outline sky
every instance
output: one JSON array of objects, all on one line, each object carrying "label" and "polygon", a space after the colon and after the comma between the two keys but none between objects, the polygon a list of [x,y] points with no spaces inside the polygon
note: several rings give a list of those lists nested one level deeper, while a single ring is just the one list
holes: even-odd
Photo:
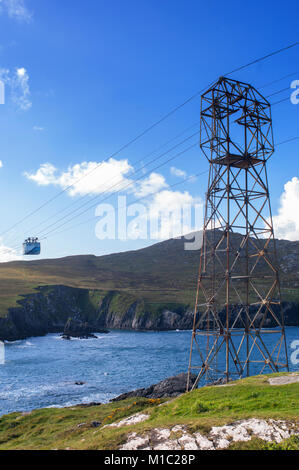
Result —
[{"label": "sky", "polygon": [[[0,105],[0,186],[1,198],[0,261],[22,259],[21,246],[24,238],[38,236],[42,241],[42,258],[58,257],[80,254],[103,254],[141,248],[169,236],[167,231],[159,235],[155,226],[146,235],[135,225],[134,214],[141,211],[141,218],[153,218],[161,208],[174,209],[179,205],[192,205],[192,224],[200,223],[207,182],[208,163],[199,149],[197,132],[200,118],[200,100],[198,96],[130,145],[124,146],[174,108],[227,72],[298,40],[298,1],[278,2],[253,0],[246,7],[238,1],[162,0],[85,0],[0,0],[0,79],[5,88],[5,103]],[[299,186],[298,139],[278,147],[269,161],[269,182],[276,237],[299,240]],[[268,99],[273,103],[292,95],[291,82],[299,79],[299,46],[234,73],[231,78],[251,83],[267,96],[280,90],[285,90]],[[274,136],[276,143],[298,136],[299,106],[287,100],[274,106],[272,111]],[[104,214],[115,220],[109,226],[109,238],[102,239]],[[127,231],[123,219],[125,202],[128,206]],[[182,227],[187,233],[189,225],[183,221]],[[267,85],[289,74],[284,80]],[[136,200],[140,206],[131,206]]]}]

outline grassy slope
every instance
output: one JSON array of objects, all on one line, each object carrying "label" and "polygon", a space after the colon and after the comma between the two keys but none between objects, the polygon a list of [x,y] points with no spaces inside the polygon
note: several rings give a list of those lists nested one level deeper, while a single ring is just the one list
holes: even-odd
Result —
[{"label": "grassy slope", "polygon": [[[60,259],[5,263],[0,265],[0,316],[6,315],[8,307],[15,306],[20,296],[32,292],[38,285],[55,285],[60,284],[68,286],[95,289],[106,293],[111,290],[116,290],[142,300],[149,305],[148,309],[157,312],[162,304],[173,303],[183,305],[193,305],[195,292],[200,252],[184,250],[184,240],[169,240],[141,250],[96,257],[92,255],[68,257]],[[284,300],[299,301],[299,280],[298,275],[299,259],[297,263],[299,242],[280,241],[278,245],[279,261],[282,267],[282,281]],[[236,244],[240,236],[236,233]]]},{"label": "grassy slope", "polygon": [[[2,417],[0,421],[0,449],[109,449],[113,450],[126,441],[127,434],[135,431],[139,434],[156,427],[170,427],[176,424],[185,424],[191,432],[207,433],[213,425],[223,425],[238,420],[252,417],[282,419],[296,422],[299,418],[299,383],[279,386],[269,386],[267,376],[256,376],[238,381],[234,386],[224,387],[206,387],[181,396],[159,407],[161,400],[150,400],[142,398],[125,400],[120,402],[92,407],[77,407],[61,409],[49,409],[37,410],[27,415],[16,413]],[[119,428],[95,428],[91,426],[92,421],[100,421],[103,425],[118,421],[125,416],[129,416],[142,410],[150,414],[150,419],[140,424]],[[236,443],[232,447],[239,448],[266,448],[270,446],[264,442],[254,439],[249,443]],[[291,439],[288,445],[299,449],[298,439]],[[280,447],[271,445],[270,448]]]}]

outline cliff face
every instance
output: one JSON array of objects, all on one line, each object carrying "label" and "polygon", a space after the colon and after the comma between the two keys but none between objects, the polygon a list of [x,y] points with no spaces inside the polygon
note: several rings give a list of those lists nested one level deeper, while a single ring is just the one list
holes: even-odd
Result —
[{"label": "cliff face", "polygon": [[41,336],[53,332],[62,332],[65,324],[69,317],[80,319],[89,316],[91,308],[84,300],[88,298],[88,290],[74,288],[63,286],[55,286],[51,287],[42,287],[38,288],[36,293],[23,296],[22,300],[18,301],[19,306],[14,308],[10,308],[7,316],[0,319],[0,340],[5,340],[12,341],[25,338],[31,336]]},{"label": "cliff face", "polygon": [[161,331],[165,330],[184,329],[188,329],[192,328],[193,320],[193,314],[191,310],[188,310],[182,314],[167,310],[162,311],[160,314],[154,315],[150,312],[139,313],[138,305],[135,303],[128,309],[124,315],[120,315],[116,312],[102,312],[98,320],[98,325],[103,328],[135,330],[157,330]]},{"label": "cliff face", "polygon": [[[167,304],[155,312],[148,310],[147,306],[142,303],[135,302],[123,313],[111,308],[111,304],[103,308],[102,304],[98,311],[98,315],[97,324],[103,328],[120,329],[147,330],[173,330],[178,329],[182,330],[187,329],[192,329],[193,325],[193,308],[181,306],[171,310],[167,308]],[[286,326],[299,326],[299,302],[282,302]],[[235,323],[235,328],[241,328],[244,326],[241,320],[235,320],[239,310],[236,305],[231,311],[230,324]],[[277,326],[273,319],[268,318],[264,324],[265,329]],[[223,310],[218,314],[222,322],[225,325],[226,311]],[[200,323],[199,329],[205,329],[205,324]],[[249,315],[255,316],[256,311],[252,310]],[[278,312],[277,306],[273,306],[274,313]],[[257,317],[257,323],[258,325],[261,317]]]},{"label": "cliff face", "polygon": [[[115,329],[140,330],[160,330],[191,329],[193,324],[193,311],[185,305],[173,305],[161,304],[156,308],[150,305],[145,304],[142,300],[138,300],[132,296],[115,291],[99,296],[100,300],[94,301],[95,291],[91,292],[87,289],[74,288],[63,286],[39,287],[36,293],[24,296],[19,302],[19,306],[11,309],[6,317],[0,319],[0,340],[12,341],[32,336],[40,336],[50,333],[63,331],[66,322],[71,318],[88,323],[94,332],[104,328]],[[299,326],[299,303],[291,302],[283,302],[283,307],[285,314],[285,324],[291,326]],[[265,327],[272,327],[272,323],[267,323]],[[225,312],[221,312],[220,316],[224,318]],[[205,324],[200,326],[204,328]]]},{"label": "cliff face", "polygon": [[132,296],[113,291],[102,297],[100,301],[91,300],[95,293],[85,289],[73,288],[65,286],[39,287],[36,293],[25,295],[18,301],[19,307],[10,308],[6,317],[0,318],[0,340],[14,341],[32,336],[40,336],[51,333],[64,331],[65,325],[69,318],[88,323],[89,327],[95,332],[105,328],[118,329],[149,330],[188,329],[192,327],[193,316],[191,311],[179,307],[177,312],[171,311],[162,305],[157,311],[148,310],[143,301],[137,300]]}]

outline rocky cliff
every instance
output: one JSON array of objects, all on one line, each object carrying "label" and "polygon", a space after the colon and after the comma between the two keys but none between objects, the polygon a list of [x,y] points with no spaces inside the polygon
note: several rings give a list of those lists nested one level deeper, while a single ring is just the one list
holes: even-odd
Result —
[{"label": "rocky cliff", "polygon": [[89,319],[95,311],[88,303],[89,295],[88,290],[74,288],[63,286],[39,287],[36,293],[22,296],[22,299],[18,301],[18,307],[10,308],[6,317],[0,318],[0,340],[5,340],[12,341],[25,338],[31,336],[41,336],[53,332],[62,332],[69,317],[82,320]]},{"label": "rocky cliff", "polygon": [[[159,306],[158,310],[154,311],[142,302],[135,301],[126,311],[121,313],[117,310],[113,309],[106,299],[106,306],[101,305],[98,310],[98,315],[97,322],[98,326],[105,328],[116,329],[151,330],[159,330],[192,329],[193,325],[193,308],[183,305],[179,305],[171,309],[168,308],[167,304]],[[282,302],[286,326],[299,326],[299,302]],[[231,306],[230,323],[234,323],[236,328],[243,328],[243,323],[239,320],[235,321],[239,311],[238,305]],[[268,317],[264,324],[264,328],[271,328],[277,324]],[[221,321],[225,323],[226,310],[222,310],[219,314]],[[274,313],[278,311],[279,306],[273,306]],[[259,324],[262,313],[256,319],[256,323]],[[253,310],[249,314],[253,317],[257,311]],[[205,329],[205,325],[201,323],[199,329]]]},{"label": "rocky cliff", "polygon": [[[191,308],[185,305],[163,304],[154,307],[130,295],[115,291],[111,291],[106,294],[97,296],[97,292],[86,289],[74,288],[63,286],[39,287],[36,293],[23,296],[18,302],[18,307],[10,308],[7,316],[0,319],[0,340],[12,341],[32,336],[39,336],[55,332],[62,332],[69,318],[84,322],[88,322],[90,331],[96,332],[106,328],[110,329],[155,330],[191,329],[193,322],[193,313]],[[283,307],[285,314],[285,325],[299,326],[299,303],[293,302],[284,302]],[[268,322],[267,327],[274,326]],[[225,312],[221,312],[221,316],[225,316]],[[232,314],[232,322],[234,319],[234,314]]]}]

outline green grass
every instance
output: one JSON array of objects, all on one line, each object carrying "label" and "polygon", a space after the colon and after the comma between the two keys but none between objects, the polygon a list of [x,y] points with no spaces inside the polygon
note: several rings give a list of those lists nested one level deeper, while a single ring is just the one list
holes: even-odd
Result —
[{"label": "green grass", "polygon": [[283,288],[281,290],[282,294],[282,298],[285,300],[296,302],[298,302],[299,300],[299,289],[295,289]]},{"label": "green grass", "polygon": [[154,405],[150,400],[139,398],[137,399],[129,399],[122,402],[90,407],[82,407],[78,406],[70,408],[60,409],[43,409],[34,411],[29,414],[14,413],[0,418],[0,449],[50,449],[54,448],[63,449],[67,447],[78,448],[110,448],[121,443],[124,433],[120,432],[113,439],[114,430],[108,428],[104,431],[92,426],[92,422],[96,421],[101,423],[101,426],[108,424],[145,409],[150,409]]},{"label": "green grass", "polygon": [[259,417],[286,418],[291,419],[299,415],[299,384],[274,387],[275,386],[269,386],[267,376],[261,376],[253,377],[234,382],[234,384],[226,387],[206,387],[192,392],[179,398],[163,408],[155,410],[156,418],[162,422],[166,417],[169,420],[196,424],[199,417],[201,421],[197,424],[211,425],[218,424],[243,418]]},{"label": "green grass", "polygon": [[[133,431],[141,434],[157,427],[170,427],[176,424],[186,425],[190,432],[208,433],[212,427],[231,423],[237,420],[251,418],[280,419],[292,422],[298,422],[299,416],[299,383],[279,386],[270,386],[266,376],[257,376],[237,381],[234,386],[222,387],[205,387],[184,395],[165,403],[160,400],[150,400],[143,398],[132,398],[119,402],[85,408],[81,406],[62,409],[49,409],[37,410],[24,416],[20,413],[16,413],[5,416],[0,419],[0,450],[14,449],[116,449],[126,441],[127,435]],[[298,438],[293,437],[280,444],[270,444],[255,438],[248,442],[231,444],[230,449],[299,449]],[[117,428],[93,428],[91,422],[96,421],[101,422],[101,426],[117,421],[140,411],[150,414],[150,418],[145,422],[127,427]]]},{"label": "green grass", "polygon": [[287,439],[286,439],[279,443],[272,443],[266,442],[261,439],[253,438],[249,441],[245,442],[237,442],[233,443],[229,446],[228,450],[286,450],[290,451],[299,450],[299,436],[293,436]]}]

